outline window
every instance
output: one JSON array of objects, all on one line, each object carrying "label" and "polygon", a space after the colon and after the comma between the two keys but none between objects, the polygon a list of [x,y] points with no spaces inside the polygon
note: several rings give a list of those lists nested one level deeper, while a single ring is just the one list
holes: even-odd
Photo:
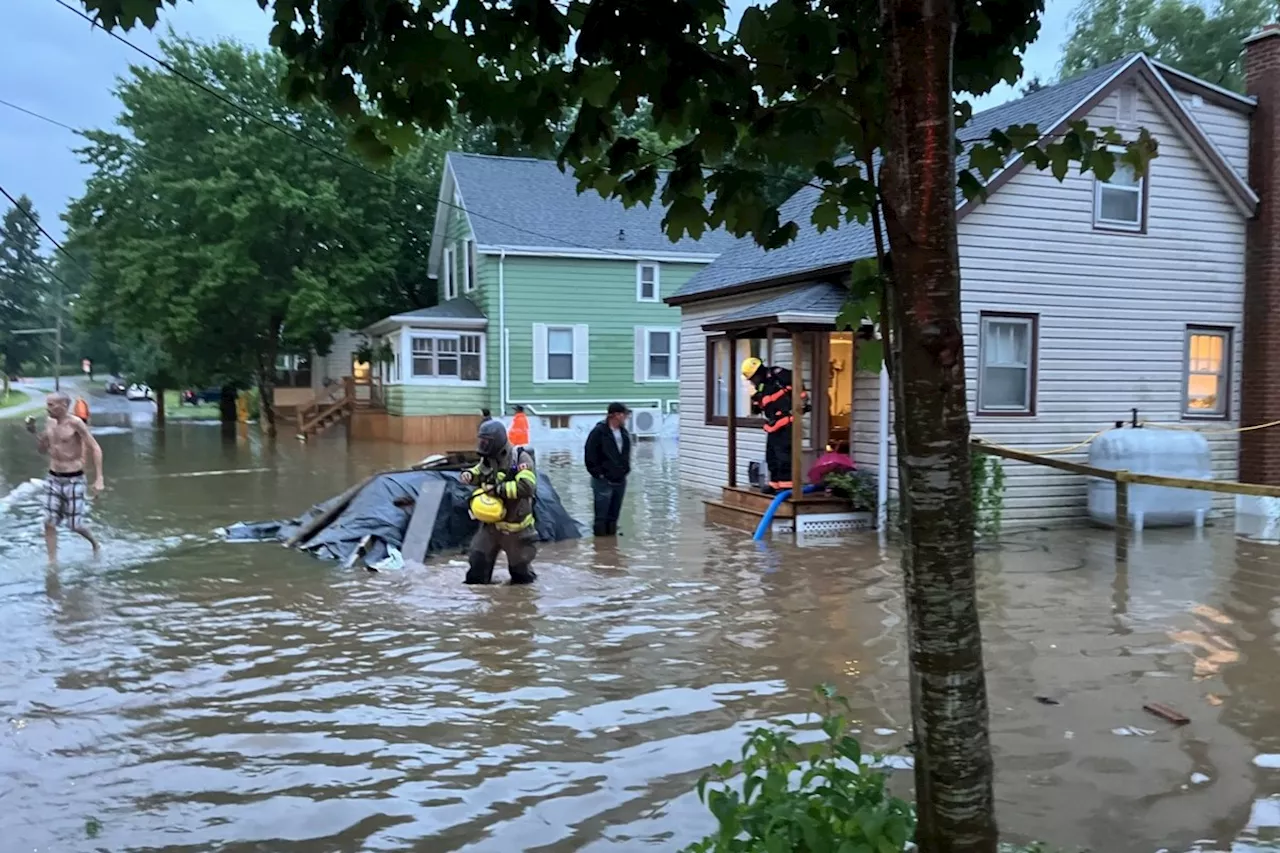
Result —
[{"label": "window", "polygon": [[547,331],[547,379],[554,381],[572,381],[574,377],[574,363],[573,330],[569,328],[552,328]]},{"label": "window", "polygon": [[1229,416],[1228,404],[1231,355],[1231,330],[1227,329],[1189,326],[1186,331],[1185,388],[1183,414],[1187,417],[1225,418]]},{"label": "window", "polygon": [[641,327],[635,327],[635,374],[634,378],[637,383],[678,381],[679,376],[679,329],[673,328]]},{"label": "window", "polygon": [[638,263],[637,268],[637,300],[643,302],[656,302],[660,300],[660,270],[658,264],[648,263]]},{"label": "window", "polygon": [[[773,348],[771,339],[742,339],[736,341],[732,353],[726,337],[707,339],[707,380],[705,418],[706,423],[713,425],[726,425],[729,406],[729,382],[741,382],[740,369],[741,362],[748,357],[760,358],[766,364],[770,363]],[[736,420],[750,419],[750,397],[743,385],[739,384],[736,399]]]},{"label": "window", "polygon": [[483,336],[478,334],[436,334],[426,335],[416,334],[411,336],[411,375],[413,379],[446,382],[481,382],[483,378],[482,360]]},{"label": "window", "polygon": [[546,418],[547,425],[551,429],[566,429],[570,428],[570,416],[566,415],[553,415]]},{"label": "window", "polygon": [[455,249],[451,246],[444,248],[441,272],[441,278],[445,301],[451,300],[457,296],[457,284],[455,260]]},{"label": "window", "polygon": [[1005,415],[1030,415],[1035,413],[1035,388],[1037,320],[1036,315],[985,313],[981,315],[979,341],[978,414]]},{"label": "window", "polygon": [[557,382],[583,384],[588,383],[588,357],[589,331],[587,325],[563,325],[553,326],[541,324],[533,324],[533,379],[535,383]]},{"label": "window", "polygon": [[464,291],[468,293],[473,292],[476,288],[476,245],[474,239],[467,239],[464,244],[464,254],[463,258],[464,272],[463,278],[464,284]]},{"label": "window", "polygon": [[1097,228],[1136,231],[1142,231],[1145,227],[1145,180],[1137,174],[1132,166],[1118,162],[1108,183],[1095,179],[1094,192],[1094,224]]}]

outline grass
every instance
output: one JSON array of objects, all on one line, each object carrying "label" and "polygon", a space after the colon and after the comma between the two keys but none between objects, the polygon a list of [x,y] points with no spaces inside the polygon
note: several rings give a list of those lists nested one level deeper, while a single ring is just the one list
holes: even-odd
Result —
[{"label": "grass", "polygon": [[12,389],[6,394],[0,391],[0,409],[24,404],[30,399],[27,393]]},{"label": "grass", "polygon": [[181,391],[165,391],[165,399],[166,419],[171,420],[218,420],[220,416],[220,410],[217,404],[202,404],[194,406],[180,405],[181,397]]}]

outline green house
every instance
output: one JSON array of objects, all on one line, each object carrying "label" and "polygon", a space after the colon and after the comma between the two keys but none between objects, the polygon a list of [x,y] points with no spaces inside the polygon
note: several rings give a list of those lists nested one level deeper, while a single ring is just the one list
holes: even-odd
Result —
[{"label": "green house", "polygon": [[395,359],[380,367],[385,407],[390,418],[452,420],[392,425],[390,433],[412,441],[467,428],[456,420],[477,418],[484,407],[500,418],[522,405],[529,416],[531,437],[581,434],[600,418],[608,403],[621,400],[633,409],[632,429],[637,435],[657,435],[677,429],[681,313],[664,302],[733,240],[724,231],[672,243],[661,229],[661,207],[626,206],[590,191],[578,194],[576,179],[550,161],[453,153],[447,156],[430,252],[430,269],[439,286],[437,306],[386,318],[363,330],[376,344],[389,343]]}]

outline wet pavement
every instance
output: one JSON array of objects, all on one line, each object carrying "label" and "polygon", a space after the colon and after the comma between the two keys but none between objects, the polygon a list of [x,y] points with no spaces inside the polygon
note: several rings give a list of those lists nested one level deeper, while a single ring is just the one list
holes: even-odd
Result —
[{"label": "wet pavement", "polygon": [[[586,540],[543,546],[535,588],[465,587],[461,558],[394,575],[347,572],[275,546],[219,543],[210,531],[226,522],[290,516],[368,473],[419,458],[423,452],[331,440],[267,443],[245,429],[227,443],[216,427],[176,423],[156,433],[140,408],[96,417],[110,489],[94,507],[94,521],[106,534],[105,557],[94,565],[82,543],[63,540],[63,566],[48,571],[28,480],[43,470],[19,421],[0,426],[0,851],[299,853],[378,851],[671,851],[711,827],[692,789],[706,766],[735,756],[752,726],[807,711],[811,686],[829,680],[851,699],[866,746],[907,765],[907,686],[898,557],[869,538],[836,539],[814,547],[757,546],[743,533],[704,527],[698,498],[678,488],[676,447],[642,443],[617,545]],[[1126,566],[1116,567],[1109,533],[1077,531],[1015,535],[981,558],[981,592],[1002,829],[1009,837],[1105,851],[1258,850],[1280,838],[1279,550],[1214,533],[1148,531]],[[591,494],[573,450],[540,449],[539,459],[576,517],[586,519]],[[1153,700],[1185,712],[1191,723],[1178,729],[1141,709]],[[266,469],[191,478],[184,473]]]}]

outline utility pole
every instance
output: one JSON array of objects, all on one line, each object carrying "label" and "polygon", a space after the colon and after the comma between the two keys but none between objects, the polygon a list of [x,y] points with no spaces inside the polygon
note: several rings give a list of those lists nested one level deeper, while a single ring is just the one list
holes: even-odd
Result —
[{"label": "utility pole", "polygon": [[56,318],[54,327],[24,330],[11,330],[11,334],[18,335],[54,334],[54,368],[55,390],[60,390],[60,374],[62,363],[62,333],[63,323],[62,284],[59,278],[55,292],[55,302]]}]

